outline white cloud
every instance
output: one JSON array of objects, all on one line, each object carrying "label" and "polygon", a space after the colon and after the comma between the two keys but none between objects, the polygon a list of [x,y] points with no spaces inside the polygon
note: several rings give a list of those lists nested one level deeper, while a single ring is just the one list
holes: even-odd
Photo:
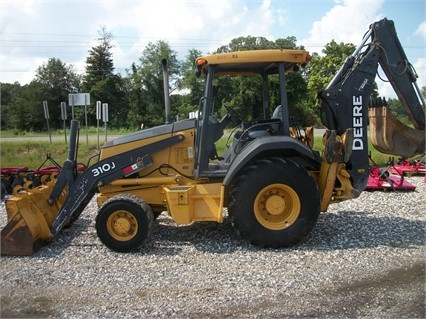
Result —
[{"label": "white cloud", "polygon": [[2,63],[0,75],[0,82],[4,83],[5,82],[12,83],[16,81],[22,84],[30,83],[34,78],[37,67],[48,61],[38,57],[22,59],[8,59],[8,65],[3,65],[4,57],[2,54],[0,57],[1,64]]},{"label": "white cloud", "polygon": [[[137,62],[147,44],[161,40],[167,41],[173,50],[178,51],[178,59],[183,59],[189,50],[194,48],[207,54],[237,37],[246,36],[262,36],[272,40],[294,35],[310,51],[320,52],[324,45],[334,39],[339,42],[359,44],[370,23],[382,17],[381,8],[386,0],[356,0],[326,1],[322,4],[301,1],[300,5],[294,1],[256,0],[221,0],[213,1],[191,0],[139,0],[113,1],[109,0],[65,1],[30,0],[2,1],[1,28],[2,32],[0,61],[1,65],[1,81],[6,82],[18,81],[22,84],[28,83],[37,67],[51,57],[59,58],[68,65],[72,64],[80,72],[84,72],[85,60],[98,35],[97,31],[103,26],[116,37],[115,46],[112,50],[115,68],[120,71]],[[303,11],[303,7],[310,3],[315,10],[314,19],[311,11]],[[308,37],[304,36],[308,31],[307,25],[312,25]],[[417,33],[424,31],[424,27],[419,27]]]},{"label": "white cloud", "polygon": [[[418,76],[416,83],[419,88],[420,89],[426,85],[426,58],[419,58],[413,65],[414,69]],[[376,77],[376,82],[378,86],[378,91],[380,96],[388,98],[392,98],[396,99],[397,96],[392,86],[389,82],[380,81],[379,77]],[[386,77],[383,72],[379,67],[378,71],[381,78],[386,79]]]},{"label": "white cloud", "polygon": [[424,39],[426,39],[426,21],[424,22],[423,22],[419,25],[414,34],[419,36],[423,38]]},{"label": "white cloud", "polygon": [[417,86],[418,84],[419,88],[426,86],[426,58],[420,58],[413,65],[417,73],[418,77],[417,82]]},{"label": "white cloud", "polygon": [[[312,52],[316,52],[320,54],[325,44],[334,40],[337,42],[351,43],[357,45],[361,42],[362,38],[367,31],[370,24],[383,18],[382,7],[385,1],[384,0],[372,1],[368,3],[368,10],[365,10],[366,5],[366,1],[357,1],[345,0],[339,1],[335,0],[336,5],[332,8],[319,20],[314,22],[307,38],[298,42],[304,45],[307,50]],[[426,68],[426,58],[419,58],[413,65],[417,72],[419,77],[417,81],[418,87],[426,86],[426,76],[425,72]],[[389,83],[381,81],[377,76],[376,81],[380,95],[389,98],[396,98],[396,95],[392,87]],[[426,22],[422,22],[415,31],[415,35],[426,38]],[[387,78],[383,74],[382,78]],[[379,75],[381,71],[379,67]]]},{"label": "white cloud", "polygon": [[[412,65],[417,76],[416,83],[420,91],[422,87],[426,86],[426,57],[418,58],[415,62],[411,61]],[[379,95],[389,98],[398,98],[392,86],[389,82],[385,82],[381,81],[377,76],[376,78],[376,82],[378,86]],[[426,23],[422,23],[423,27],[426,27]],[[381,77],[386,78],[384,75]]]},{"label": "white cloud", "polygon": [[377,81],[377,78],[376,81],[378,88],[378,92],[379,96],[384,97],[388,99],[389,98],[396,99],[397,97],[397,96],[393,88],[389,82]]},{"label": "white cloud", "polygon": [[33,78],[28,76],[40,65],[34,64],[52,57],[58,58],[68,65],[73,64],[79,72],[84,72],[84,62],[94,41],[98,36],[97,31],[103,26],[116,37],[115,46],[112,50],[115,68],[121,71],[137,61],[148,43],[165,39],[179,55],[179,59],[183,59],[189,50],[195,48],[207,54],[237,37],[250,35],[272,37],[272,26],[285,20],[283,10],[274,11],[272,1],[268,0],[199,1],[195,0],[116,1],[104,0],[70,2],[66,1],[45,1],[21,0],[17,2],[8,1],[2,4],[2,50],[0,60],[3,81],[18,81],[23,85]]},{"label": "white cloud", "polygon": [[368,26],[374,21],[378,20],[383,17],[379,12],[385,0],[380,0],[368,2],[368,10],[366,10],[366,1],[341,0],[343,1],[335,1],[336,5],[331,9],[318,21],[314,22],[309,33],[309,37],[298,42],[304,45],[307,50],[321,54],[321,51],[324,45],[334,40],[337,42],[351,43],[356,45],[361,41],[364,34],[368,29]]}]

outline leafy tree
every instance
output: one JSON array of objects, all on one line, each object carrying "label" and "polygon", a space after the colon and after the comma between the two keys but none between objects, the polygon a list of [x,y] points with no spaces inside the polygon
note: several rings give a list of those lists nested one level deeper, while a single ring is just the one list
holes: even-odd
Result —
[{"label": "leafy tree", "polygon": [[294,119],[294,123],[303,127],[307,126],[311,126],[316,124],[317,120],[312,110],[308,105],[308,92],[307,83],[304,79],[301,73],[296,72],[287,74],[287,96],[289,108],[289,115]]},{"label": "leafy tree", "polygon": [[307,75],[309,79],[308,88],[311,97],[315,101],[318,92],[326,87],[331,80],[338,71],[345,60],[354,50],[355,46],[352,44],[342,42],[339,44],[333,40],[330,43],[326,44],[322,51],[325,55],[321,56],[317,54],[312,54],[312,59],[307,67]]},{"label": "leafy tree", "polygon": [[[316,53],[312,54],[312,59],[307,68],[306,75],[309,80],[308,83],[309,102],[310,106],[315,112],[319,112],[320,104],[317,98],[318,92],[326,88],[329,83],[344,63],[347,57],[352,54],[356,47],[350,43],[338,43],[333,40],[329,43],[327,43],[322,51],[325,55],[321,56]],[[377,96],[377,83],[373,84],[372,96]]]},{"label": "leafy tree", "polygon": [[50,121],[49,121],[51,128],[62,128],[60,103],[68,101],[68,94],[77,91],[80,85],[80,79],[73,69],[73,66],[68,66],[59,59],[55,58],[50,58],[47,62],[41,65],[37,70],[34,82],[39,84],[38,89],[41,91],[39,96],[34,95],[33,99],[36,100],[40,108],[42,107],[42,102],[47,100],[49,108]]},{"label": "leafy tree", "polygon": [[265,49],[273,47],[273,42],[266,39],[267,38],[261,37],[248,36],[246,37],[239,37],[231,40],[231,41],[228,45],[222,46],[215,52],[220,53],[236,51],[255,50]]},{"label": "leafy tree", "polygon": [[390,112],[400,121],[406,125],[412,125],[408,115],[404,109],[399,99],[398,99],[391,98],[386,101],[386,103]]},{"label": "leafy tree", "polygon": [[286,38],[280,38],[275,41],[275,45],[274,48],[281,49],[304,49],[304,47],[302,46],[297,46],[296,44],[297,40],[296,37],[292,36],[290,36]]},{"label": "leafy tree", "polygon": [[[411,121],[410,117],[402,105],[401,101],[397,98],[389,98],[391,99],[387,99],[386,104],[390,112],[395,116],[396,116],[399,121],[408,126],[413,127],[413,123]],[[420,89],[420,93],[423,99],[425,99],[426,95],[426,87],[424,86]]]},{"label": "leafy tree", "polygon": [[134,89],[136,90],[140,90],[144,101],[142,118],[143,116],[144,125],[147,127],[159,125],[165,123],[165,116],[160,116],[161,114],[165,114],[164,107],[164,88],[162,66],[163,59],[166,59],[168,64],[169,82],[171,87],[177,87],[176,83],[179,72],[180,63],[177,59],[177,53],[173,51],[167,42],[163,41],[159,41],[156,43],[149,43],[142,53],[137,66],[136,69],[138,76],[134,75],[135,80],[140,80],[139,87],[135,84]]},{"label": "leafy tree", "polygon": [[62,128],[60,103],[68,101],[68,94],[79,88],[80,84],[80,78],[74,71],[72,66],[68,66],[59,59],[55,58],[51,58],[37,68],[35,79],[29,85],[21,86],[18,83],[2,85],[2,126],[4,125],[8,128],[15,128],[21,130],[32,130],[37,131],[47,129],[43,109],[43,101],[47,101],[49,108],[49,124],[52,129]]},{"label": "leafy tree", "polygon": [[12,121],[13,116],[15,112],[11,105],[12,101],[20,95],[22,90],[21,86],[18,81],[12,84],[8,83],[0,83],[0,89],[1,95],[0,104],[1,102],[0,108],[0,112],[1,128],[2,130],[14,128]]},{"label": "leafy tree", "polygon": [[100,101],[103,103],[108,103],[109,123],[110,126],[115,128],[128,127],[127,119],[129,110],[126,98],[125,86],[121,76],[113,73],[111,76],[97,82],[92,87],[90,91],[91,97],[91,104],[92,106],[90,112],[87,113],[91,115],[91,122],[88,123],[93,126],[94,122],[96,109],[95,106],[96,101]]},{"label": "leafy tree", "polygon": [[[247,76],[249,77],[227,78],[221,78],[216,84],[216,103],[220,105],[224,102],[226,102],[249,121],[263,116],[262,97],[259,93],[262,90],[261,85],[261,79],[256,76]],[[235,38],[227,45],[218,48],[216,53],[225,52],[251,50],[274,49],[304,49],[297,46],[295,37],[280,38],[275,41],[271,41],[261,37],[248,36]],[[301,114],[305,114],[306,112],[301,113],[301,107],[306,104],[305,102],[307,94],[307,84],[301,72],[288,74],[286,83],[288,94],[288,102],[291,107],[290,112]],[[270,84],[270,113],[280,102],[280,98],[278,81],[278,77],[271,77]],[[299,116],[302,124],[306,123],[304,116]]]},{"label": "leafy tree", "polygon": [[[46,128],[46,122],[43,111],[42,102],[42,98],[46,88],[40,83],[34,80],[29,84],[21,87],[19,94],[12,98],[7,106],[9,110],[9,127],[17,129],[21,131],[40,131]],[[50,121],[50,123],[55,121]]]},{"label": "leafy tree", "polygon": [[197,69],[195,63],[196,59],[202,56],[202,52],[196,49],[188,50],[188,53],[185,59],[181,65],[181,72],[182,76],[177,82],[177,88],[181,91],[188,91],[184,98],[183,103],[193,107],[195,109],[197,108],[200,102],[200,98],[202,97],[204,88],[204,83],[201,78],[197,77],[196,73]]},{"label": "leafy tree", "polygon": [[199,105],[204,92],[204,82],[202,78],[198,77],[196,73],[197,69],[195,63],[196,59],[202,55],[201,51],[194,49],[189,50],[187,55],[180,65],[180,76],[178,76],[175,83],[175,87],[172,91],[171,96],[171,110],[174,118],[184,119],[189,117],[189,113],[198,110]]},{"label": "leafy tree", "polygon": [[106,31],[105,27],[102,27],[98,32],[99,36],[97,39],[98,43],[97,46],[93,47],[89,51],[89,55],[86,59],[86,73],[84,78],[84,82],[85,88],[90,88],[95,85],[99,81],[104,80],[112,75],[114,71],[113,58],[111,50],[113,47],[112,42],[114,39],[112,33]]},{"label": "leafy tree", "polygon": [[14,128],[25,131],[30,130],[38,131],[47,129],[43,108],[43,101],[47,101],[49,108],[49,124],[52,129],[62,128],[60,103],[68,101],[68,94],[78,90],[80,86],[81,80],[74,70],[72,65],[68,66],[58,58],[51,58],[36,69],[36,74],[34,79],[29,85],[21,86],[17,82],[12,85],[2,85],[2,124],[7,128]]},{"label": "leafy tree", "polygon": [[138,72],[136,64],[132,62],[131,69],[132,70],[128,70],[128,76],[124,79],[126,88],[125,90],[129,107],[129,111],[127,115],[127,122],[130,128],[138,129],[143,122],[144,106],[144,101],[141,88],[141,77]]},{"label": "leafy tree", "polygon": [[113,46],[112,42],[114,39],[112,34],[106,31],[103,26],[99,32],[98,44],[89,51],[89,55],[86,59],[86,73],[84,77],[84,90],[90,93],[91,104],[87,111],[88,115],[88,125],[94,125],[96,112],[96,101],[100,101],[103,103],[108,103],[109,111],[109,119],[111,127],[127,126],[128,105],[126,100],[125,87],[124,82],[121,76],[114,73],[113,59],[111,50]]},{"label": "leafy tree", "polygon": [[296,37],[292,36],[285,38],[280,38],[274,41],[269,40],[263,37],[246,36],[248,37],[239,37],[231,40],[231,42],[227,45],[222,46],[217,49],[215,53],[220,53],[236,51],[256,50],[273,49],[290,49],[303,48],[296,45],[297,40]]}]

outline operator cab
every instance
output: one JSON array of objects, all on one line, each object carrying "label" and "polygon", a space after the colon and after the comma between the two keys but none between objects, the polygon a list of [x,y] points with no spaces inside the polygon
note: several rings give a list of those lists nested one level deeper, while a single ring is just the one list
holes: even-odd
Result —
[{"label": "operator cab", "polygon": [[[259,50],[224,53],[200,57],[196,60],[197,74],[205,76],[205,90],[199,106],[196,133],[196,161],[194,178],[213,177],[223,178],[226,174],[228,168],[241,151],[250,145],[253,140],[274,135],[290,136],[290,127],[285,80],[286,73],[298,71],[300,66],[308,62],[311,58],[306,50],[281,50]],[[257,108],[252,106],[243,108],[234,101],[222,105],[222,111],[227,111],[220,121],[217,117],[218,111],[213,103],[220,98],[213,95],[214,88],[218,81],[232,81],[233,76],[254,76],[258,79],[252,81],[260,86],[253,89],[260,93],[256,96],[261,96],[261,100]],[[224,154],[217,154],[215,143],[219,141],[225,133],[225,128],[234,123],[241,123],[228,133],[228,138],[226,144],[228,148]],[[280,101],[280,105],[275,107],[271,117],[272,109],[270,83],[278,86],[279,95],[274,99]]]}]

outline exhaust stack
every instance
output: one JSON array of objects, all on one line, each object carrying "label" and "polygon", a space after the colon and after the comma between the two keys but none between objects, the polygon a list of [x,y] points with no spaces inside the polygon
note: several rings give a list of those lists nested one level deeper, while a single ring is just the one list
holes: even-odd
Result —
[{"label": "exhaust stack", "polygon": [[166,124],[167,124],[171,123],[170,114],[170,101],[169,84],[169,80],[168,63],[166,59],[163,59],[162,62],[163,78],[164,90],[165,108]]}]

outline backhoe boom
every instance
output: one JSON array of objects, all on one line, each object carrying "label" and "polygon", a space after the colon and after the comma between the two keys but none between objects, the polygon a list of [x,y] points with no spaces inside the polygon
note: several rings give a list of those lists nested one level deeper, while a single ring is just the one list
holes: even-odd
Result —
[{"label": "backhoe boom", "polygon": [[[319,93],[325,115],[326,126],[332,130],[336,130],[338,135],[343,134],[348,128],[353,128],[353,142],[351,150],[345,150],[352,153],[345,165],[351,176],[353,186],[361,192],[367,184],[369,171],[367,124],[370,124],[370,137],[375,147],[382,152],[406,157],[424,153],[425,142],[424,135],[425,118],[424,107],[424,101],[418,89],[416,82],[416,75],[406,57],[398,38],[392,21],[385,18],[377,22],[373,23],[361,43],[340,69],[325,90]],[[384,71],[416,129],[406,127],[394,117],[389,116],[386,109],[378,109],[368,112],[372,87],[378,70],[379,64]]]}]

